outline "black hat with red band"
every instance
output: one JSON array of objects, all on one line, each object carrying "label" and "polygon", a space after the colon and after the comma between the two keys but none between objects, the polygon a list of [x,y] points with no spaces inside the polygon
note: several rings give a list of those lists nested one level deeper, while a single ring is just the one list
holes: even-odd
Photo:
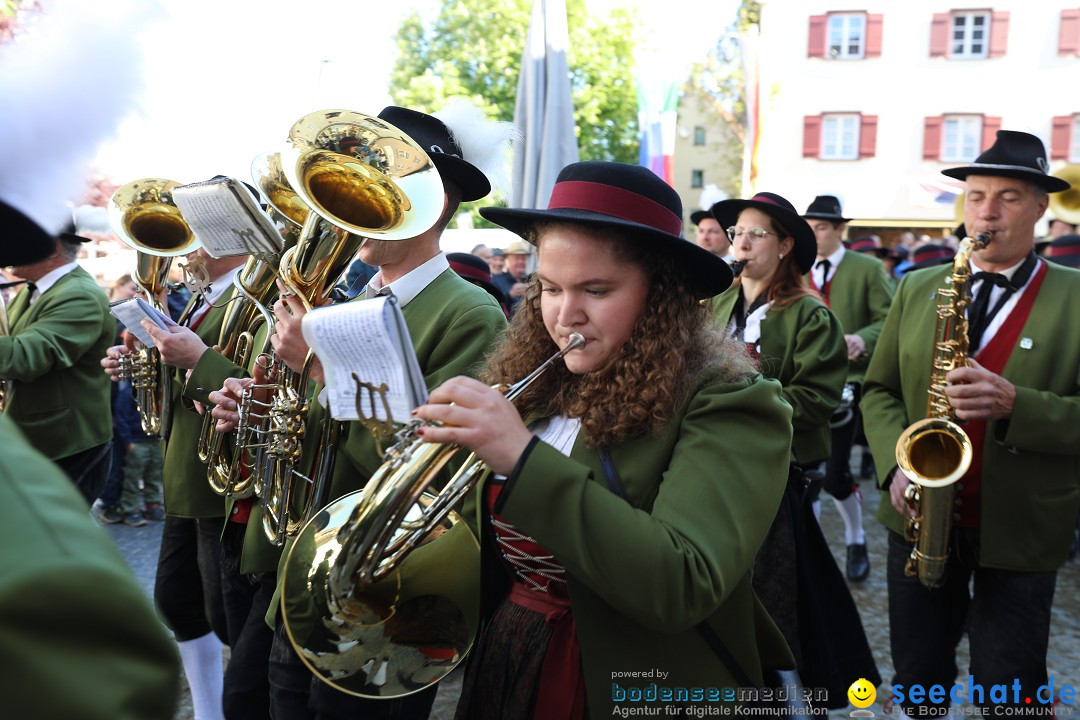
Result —
[{"label": "black hat with red band", "polygon": [[770,192],[759,192],[749,199],[730,199],[714,204],[711,211],[723,229],[735,225],[739,215],[744,209],[753,208],[762,211],[778,223],[794,240],[793,256],[803,273],[809,272],[814,263],[817,251],[817,246],[815,233],[805,219],[799,215],[790,202],[781,196]]},{"label": "black hat with red band", "polygon": [[1080,234],[1067,234],[1059,237],[1050,242],[1044,253],[1045,257],[1059,264],[1075,268],[1080,268]]},{"label": "black hat with red band", "polygon": [[731,283],[733,273],[723,259],[681,237],[683,208],[680,198],[674,189],[647,168],[615,162],[590,161],[570,164],[560,172],[547,209],[527,209],[487,207],[479,209],[482,216],[526,239],[529,227],[537,222],[567,222],[625,231],[627,239],[644,243],[676,261],[698,297],[709,297],[723,292]]}]

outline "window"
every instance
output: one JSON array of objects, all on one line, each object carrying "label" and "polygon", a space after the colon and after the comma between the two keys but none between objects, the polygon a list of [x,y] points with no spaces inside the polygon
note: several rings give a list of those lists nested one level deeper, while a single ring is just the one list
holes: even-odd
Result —
[{"label": "window", "polygon": [[950,48],[952,58],[984,58],[988,56],[989,38],[990,14],[986,12],[957,12],[952,14],[952,26]]},{"label": "window", "polygon": [[691,188],[698,189],[704,188],[704,170],[691,170]]},{"label": "window", "polygon": [[884,14],[871,14],[864,12],[842,12],[809,16],[808,57],[827,59],[863,59],[880,57],[882,52],[883,24]]},{"label": "window", "polygon": [[821,143],[821,151],[820,155],[821,159],[844,160],[858,159],[859,155],[859,137],[860,119],[857,114],[846,114],[844,115],[825,115],[822,120]]},{"label": "window", "polygon": [[864,48],[866,16],[861,14],[829,14],[828,19],[828,56],[835,59],[860,59],[864,57]]},{"label": "window", "polygon": [[974,160],[980,152],[982,139],[982,116],[944,116],[943,121],[941,147],[939,159],[944,162],[968,162]]},{"label": "window", "polygon": [[694,135],[693,144],[696,146],[704,146],[706,143],[706,131],[704,127],[700,126],[694,126]]}]

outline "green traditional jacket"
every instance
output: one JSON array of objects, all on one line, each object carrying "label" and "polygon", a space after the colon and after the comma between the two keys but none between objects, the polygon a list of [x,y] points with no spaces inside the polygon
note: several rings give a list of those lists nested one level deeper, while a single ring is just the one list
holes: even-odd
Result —
[{"label": "green traditional jacket", "polygon": [[[656,436],[634,438],[609,450],[627,500],[609,490],[597,453],[580,433],[569,457],[539,441],[508,480],[496,505],[496,513],[542,545],[564,568],[580,647],[589,715],[594,718],[610,717],[619,704],[613,702],[613,684],[644,689],[651,683],[668,688],[730,688],[739,684],[695,627],[706,621],[753,682],[761,683],[762,668],[794,667],[786,642],[751,589],[751,571],[756,554],[771,525],[787,482],[791,435],[791,407],[783,400],[779,382],[758,376],[729,384],[704,375],[664,430]],[[477,506],[482,487],[467,497],[464,515],[478,523],[488,522]],[[663,672],[648,679],[620,675],[642,671]],[[719,709],[723,702],[701,702]]]},{"label": "green traditional jacket", "polygon": [[[1052,571],[1065,562],[1080,506],[1080,324],[1061,321],[1063,309],[1080,307],[1080,272],[1049,262],[1045,280],[1001,376],[1016,386],[1016,398],[1011,418],[988,422],[982,459],[981,560],[982,566],[1022,571]],[[903,532],[903,520],[891,505],[885,484],[896,466],[895,448],[898,437],[909,424],[926,416],[936,322],[936,293],[952,269],[948,265],[911,272],[903,276],[865,380],[861,405],[866,433],[874,456],[883,493],[877,517],[893,531]]]},{"label": "green traditional jacket", "polygon": [[[848,368],[847,347],[839,321],[817,297],[806,295],[783,307],[770,307],[761,325],[761,335],[757,350],[762,374],[780,381],[783,387],[782,396],[793,408],[792,460],[802,465],[809,465],[828,458],[831,446],[829,420],[839,403]],[[717,321],[727,328],[741,288],[734,286],[712,300],[712,308]]]},{"label": "green traditional jacket", "polygon": [[102,444],[112,438],[111,383],[99,364],[115,336],[115,320],[109,312],[107,298],[89,274],[79,266],[61,278],[27,309],[28,291],[25,287],[13,300],[9,309],[10,333],[0,337],[0,378],[12,380],[13,391],[5,407],[5,414],[19,426],[33,447],[52,460],[60,459]]},{"label": "green traditional jacket", "polygon": [[82,720],[171,720],[175,713],[179,686],[179,660],[173,643],[113,542],[88,516],[85,501],[65,475],[29,444],[11,420],[0,416],[0,572],[0,652],[10,659],[5,665],[3,688],[3,716],[14,718],[78,718]]},{"label": "green traditional jacket", "polygon": [[860,253],[848,251],[844,255],[832,278],[828,295],[828,307],[839,321],[844,333],[859,335],[865,343],[866,349],[863,355],[849,363],[848,382],[861,382],[875,347],[893,295],[893,288],[882,262],[876,258]]},{"label": "green traditional jacket", "polygon": [[[165,445],[164,468],[164,495],[166,511],[171,516],[187,518],[211,518],[224,516],[226,511],[224,499],[210,488],[207,478],[207,465],[199,460],[197,451],[204,418],[191,406],[190,397],[199,397],[198,393],[187,393],[186,370],[175,369],[173,375],[170,431]],[[196,333],[209,348],[218,343],[221,325],[228,308],[225,302],[235,294],[234,290],[222,296],[215,307],[208,309],[196,329]],[[221,355],[210,349],[203,356]],[[220,384],[210,387],[210,391],[220,388]]]}]

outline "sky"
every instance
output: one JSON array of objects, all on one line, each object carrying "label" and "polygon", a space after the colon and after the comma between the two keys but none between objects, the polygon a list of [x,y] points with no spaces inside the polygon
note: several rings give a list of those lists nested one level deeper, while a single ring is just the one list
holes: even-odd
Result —
[{"label": "sky", "polygon": [[[99,171],[119,183],[142,177],[163,177],[187,183],[222,174],[249,180],[251,160],[259,153],[280,147],[291,125],[307,112],[338,107],[376,115],[390,100],[386,88],[396,52],[394,37],[401,19],[414,9],[433,17],[439,6],[438,0],[394,0],[390,2],[339,0],[164,0],[165,16],[144,38],[147,86],[139,111],[123,122],[117,139],[103,146],[96,161]],[[693,0],[586,0],[600,12],[616,5],[637,5],[648,37],[639,50],[648,67],[670,69],[681,78],[690,62],[702,58],[733,18],[739,0],[723,0],[706,4]],[[508,29],[525,35],[527,27]]]}]

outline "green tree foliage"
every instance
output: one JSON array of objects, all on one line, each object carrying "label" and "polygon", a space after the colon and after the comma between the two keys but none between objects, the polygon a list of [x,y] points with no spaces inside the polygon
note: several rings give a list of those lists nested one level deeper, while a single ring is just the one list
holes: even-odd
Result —
[{"label": "green tree foliage", "polygon": [[[392,73],[390,94],[396,104],[429,112],[438,109],[451,97],[466,96],[500,120],[513,120],[521,61],[533,0],[444,0],[436,18],[427,26],[421,16],[414,13],[403,22],[396,36],[399,53]],[[597,159],[636,162],[638,154],[637,102],[632,59],[638,28],[636,13],[622,8],[603,16],[589,14],[584,0],[567,0],[570,45],[568,58],[580,156],[584,161]]]}]

